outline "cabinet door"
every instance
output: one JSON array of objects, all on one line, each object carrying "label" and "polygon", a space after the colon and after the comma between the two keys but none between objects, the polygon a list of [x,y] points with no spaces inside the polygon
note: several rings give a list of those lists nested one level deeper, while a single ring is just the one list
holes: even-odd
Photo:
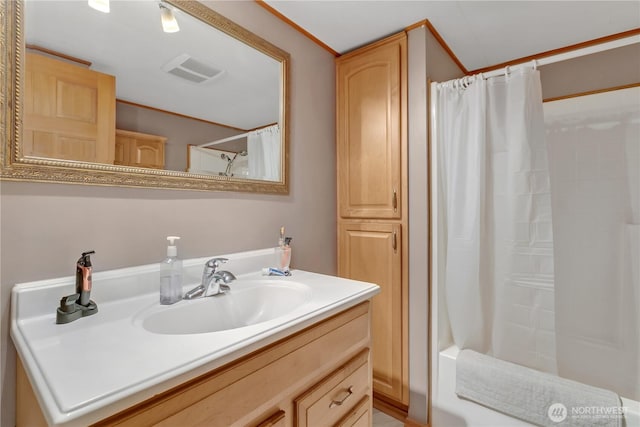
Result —
[{"label": "cabinet door", "polygon": [[339,243],[338,274],[343,277],[375,283],[380,286],[381,292],[372,299],[372,358],[374,391],[385,395],[399,402],[403,402],[403,322],[401,240],[401,228],[400,224],[380,223],[352,223],[346,222],[339,225]]},{"label": "cabinet door", "polygon": [[117,129],[115,141],[115,164],[140,167],[163,169],[165,162],[165,137]]},{"label": "cabinet door", "polygon": [[114,164],[117,165],[130,165],[130,142],[128,138],[121,138],[116,135],[115,143]]},{"label": "cabinet door", "polygon": [[38,54],[28,53],[25,56],[25,78],[23,152],[24,156],[35,156],[66,160],[73,160],[113,164],[115,145],[115,77]]},{"label": "cabinet door", "polygon": [[401,151],[404,137],[403,130],[403,79],[406,45],[406,36],[402,35],[376,47],[353,56],[337,60],[337,153],[339,215],[344,218],[401,218]]},{"label": "cabinet door", "polygon": [[131,152],[130,156],[132,166],[163,169],[164,165],[164,142],[145,140],[134,140],[131,146]]}]

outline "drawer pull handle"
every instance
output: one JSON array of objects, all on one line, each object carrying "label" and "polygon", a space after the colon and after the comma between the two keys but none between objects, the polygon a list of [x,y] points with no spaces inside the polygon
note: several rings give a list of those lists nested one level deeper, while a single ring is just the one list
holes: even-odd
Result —
[{"label": "drawer pull handle", "polygon": [[397,193],[396,189],[393,189],[392,207],[393,207],[394,212],[397,212],[398,202]]},{"label": "drawer pull handle", "polygon": [[397,249],[397,233],[398,232],[394,231],[392,237],[392,247],[395,252]]},{"label": "drawer pull handle", "polygon": [[340,399],[332,400],[332,401],[329,406],[329,408],[332,408],[337,406],[341,406],[353,393],[353,386],[351,386],[345,391],[345,395]]}]

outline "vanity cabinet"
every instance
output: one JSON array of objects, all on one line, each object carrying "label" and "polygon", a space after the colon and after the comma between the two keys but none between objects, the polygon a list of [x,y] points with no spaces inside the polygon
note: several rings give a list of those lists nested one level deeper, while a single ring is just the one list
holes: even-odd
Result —
[{"label": "vanity cabinet", "polygon": [[94,71],[78,65],[27,51],[25,60],[23,138],[22,155],[58,159],[113,164],[115,144],[115,77]]},{"label": "vanity cabinet", "polygon": [[379,284],[382,292],[372,300],[372,355],[374,395],[376,399],[404,411],[408,409],[408,239],[402,237],[407,234],[407,129],[406,120],[407,86],[407,40],[404,32],[336,58],[337,110],[338,276]]},{"label": "vanity cabinet", "polygon": [[[370,302],[364,302],[239,359],[178,386],[94,424],[94,426],[208,426],[215,427],[244,426],[259,427],[334,426],[371,425],[371,374],[369,349],[370,339]],[[33,394],[24,375],[18,376],[18,427],[24,426],[35,427],[33,413]]]},{"label": "vanity cabinet", "polygon": [[120,165],[161,169],[164,169],[165,161],[165,144],[167,138],[160,136],[118,129],[116,129],[115,146],[115,155],[114,164]]}]

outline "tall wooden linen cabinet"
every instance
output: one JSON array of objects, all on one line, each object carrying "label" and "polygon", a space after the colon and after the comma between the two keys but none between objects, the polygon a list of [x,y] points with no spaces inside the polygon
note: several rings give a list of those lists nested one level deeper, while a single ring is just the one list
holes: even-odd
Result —
[{"label": "tall wooden linen cabinet", "polygon": [[338,274],[343,277],[377,283],[382,291],[372,299],[372,357],[374,394],[378,400],[406,411],[408,402],[408,307],[407,170],[407,131],[406,114],[407,92],[407,38],[404,32],[336,58],[337,110],[338,261]]}]

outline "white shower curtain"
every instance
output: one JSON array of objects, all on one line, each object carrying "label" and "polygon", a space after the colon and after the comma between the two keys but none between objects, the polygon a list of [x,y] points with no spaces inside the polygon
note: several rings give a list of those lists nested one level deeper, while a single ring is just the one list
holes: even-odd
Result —
[{"label": "white shower curtain", "polygon": [[492,354],[499,358],[542,370],[554,371],[554,344],[545,339],[545,329],[554,325],[542,325],[537,316],[554,300],[546,294],[553,286],[553,261],[549,183],[539,71],[529,69],[485,81],[482,77],[467,78],[464,84],[451,82],[439,85],[438,94],[439,171],[445,218],[446,254],[445,292],[453,339],[458,346]]},{"label": "white shower curtain", "polygon": [[249,177],[253,179],[272,181],[280,181],[281,161],[281,141],[279,125],[273,125],[250,133],[247,137],[248,158],[249,168]]},{"label": "white shower curtain", "polygon": [[487,296],[486,281],[482,280],[482,225],[484,217],[484,206],[486,138],[486,81],[476,77],[466,89],[449,86],[440,87],[438,95],[438,106],[440,122],[438,127],[442,141],[440,167],[443,203],[445,209],[447,242],[446,249],[446,295],[454,340],[460,348],[469,348],[483,352],[487,350],[487,332],[490,324],[485,299],[484,304],[482,298]]}]

